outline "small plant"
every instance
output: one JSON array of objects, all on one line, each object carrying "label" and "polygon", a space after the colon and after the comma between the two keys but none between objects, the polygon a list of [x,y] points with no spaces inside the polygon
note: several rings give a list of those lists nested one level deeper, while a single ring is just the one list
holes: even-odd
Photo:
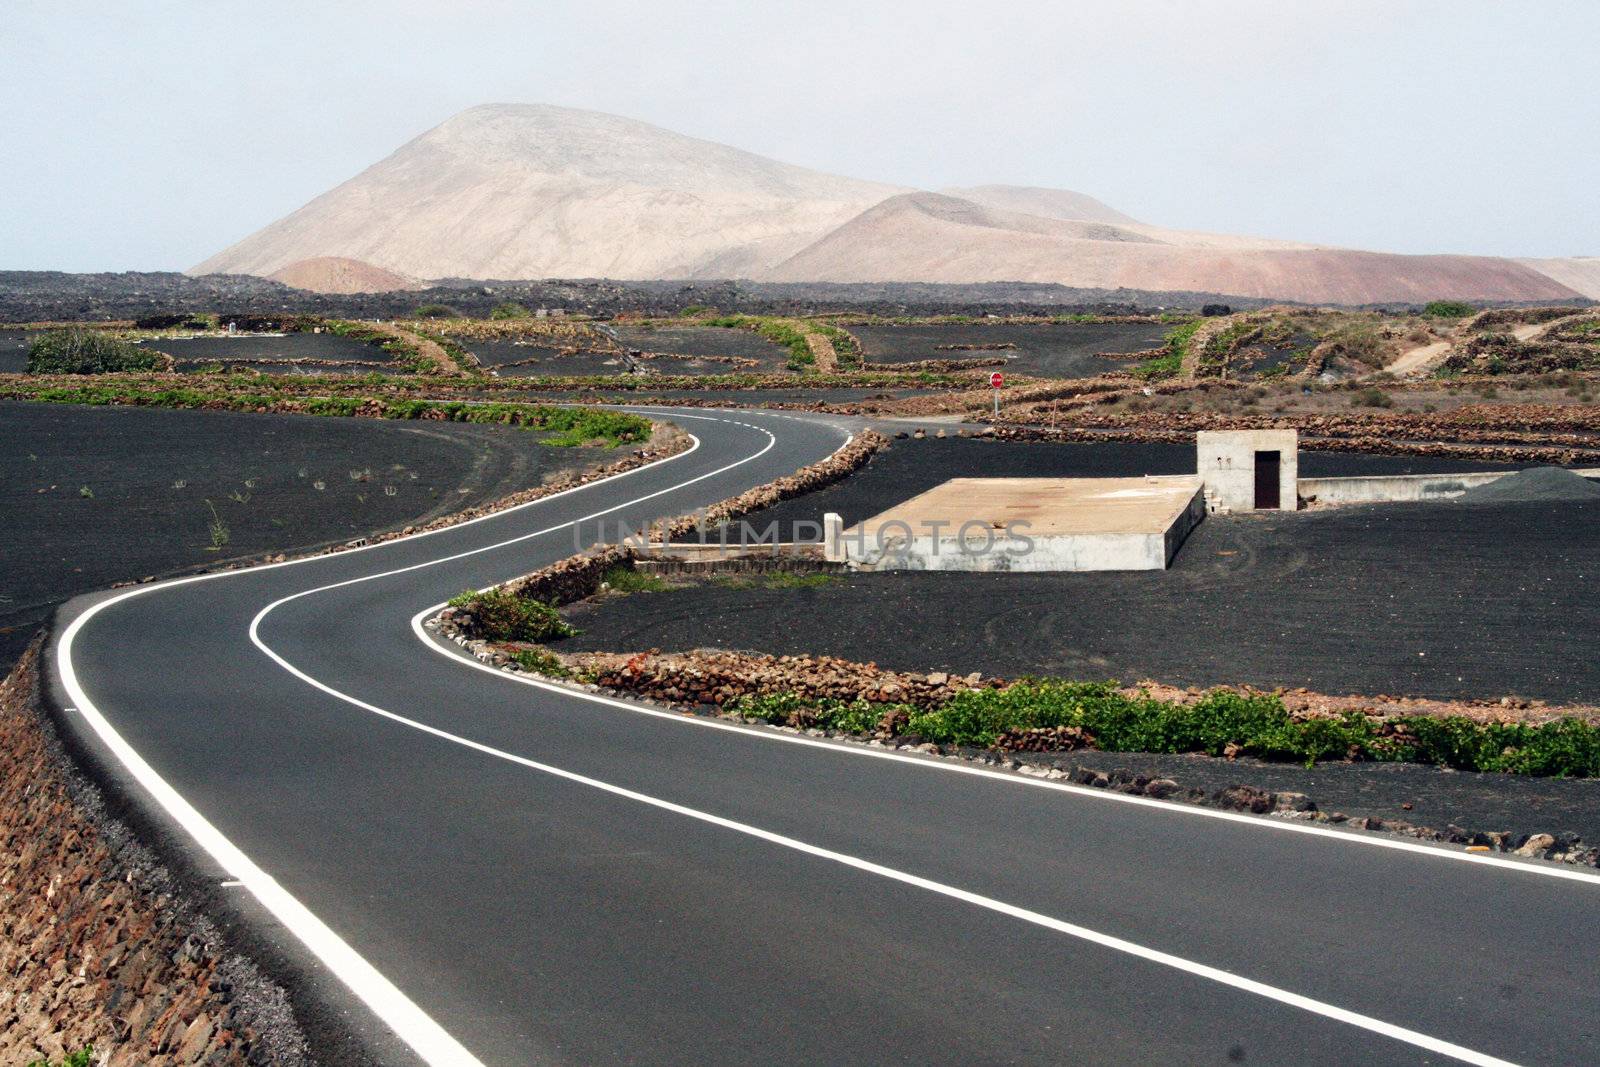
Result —
[{"label": "small plant", "polygon": [[419,306],[413,313],[413,317],[420,319],[449,319],[461,317],[460,311],[447,305],[436,303],[430,303]]},{"label": "small plant", "polygon": [[531,317],[531,313],[528,308],[519,303],[508,301],[497,305],[490,311],[490,320],[510,320],[523,319]]},{"label": "small plant", "polygon": [[228,498],[241,505],[248,504],[251,498],[250,494],[247,494],[239,490],[228,493]]},{"label": "small plant", "polygon": [[1353,395],[1351,402],[1352,406],[1363,407],[1391,408],[1395,405],[1393,399],[1381,389],[1375,388],[1370,388]]},{"label": "small plant", "polygon": [[562,662],[558,656],[542,648],[516,650],[510,657],[522,670],[551,677],[562,678],[571,677],[572,672]]},{"label": "small plant", "polygon": [[671,584],[659,576],[639,571],[630,567],[619,565],[606,570],[602,580],[613,592],[624,594],[665,591],[672,588]]},{"label": "small plant", "polygon": [[553,604],[549,604],[499,589],[482,593],[468,591],[450,600],[449,606],[464,611],[472,616],[478,636],[497,641],[538,642],[577,635],[578,631],[561,616]]},{"label": "small plant", "polygon": [[79,492],[79,497],[86,499],[94,499],[94,494],[92,490],[89,486],[85,485],[80,487]]},{"label": "small plant", "polygon": [[77,1051],[65,1053],[58,1065],[47,1059],[42,1058],[29,1061],[27,1067],[92,1067],[94,1060],[94,1045],[87,1044]]},{"label": "small plant", "polygon": [[212,516],[207,528],[211,542],[208,551],[218,552],[230,542],[231,537],[229,528],[224,520],[220,516],[211,501],[208,498],[205,502]]}]

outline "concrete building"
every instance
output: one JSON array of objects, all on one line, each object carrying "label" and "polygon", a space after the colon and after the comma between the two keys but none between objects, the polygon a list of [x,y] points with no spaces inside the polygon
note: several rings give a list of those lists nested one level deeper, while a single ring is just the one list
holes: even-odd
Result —
[{"label": "concrete building", "polygon": [[1298,507],[1297,431],[1293,429],[1201,431],[1197,434],[1197,472],[1203,486],[1208,509],[1215,512],[1262,510],[1294,510]]},{"label": "concrete building", "polygon": [[[954,479],[835,535],[831,550],[857,569],[1049,572],[1165,569],[1189,532],[1206,514],[1199,480],[1191,476],[1149,476],[1141,478],[1034,478]],[[831,551],[825,525],[825,553]]]}]

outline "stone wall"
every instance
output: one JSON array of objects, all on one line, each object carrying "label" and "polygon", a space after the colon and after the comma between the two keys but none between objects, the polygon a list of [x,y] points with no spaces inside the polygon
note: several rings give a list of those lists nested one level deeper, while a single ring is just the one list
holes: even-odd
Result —
[{"label": "stone wall", "polygon": [[41,1057],[54,1060],[92,1043],[97,1065],[293,1065],[311,1062],[282,991],[261,977],[251,964],[228,950],[217,931],[187,904],[173,879],[121,824],[105,815],[98,792],[81,778],[62,749],[39,701],[40,642],[36,642],[0,686],[0,922],[0,1062],[19,1065]]}]

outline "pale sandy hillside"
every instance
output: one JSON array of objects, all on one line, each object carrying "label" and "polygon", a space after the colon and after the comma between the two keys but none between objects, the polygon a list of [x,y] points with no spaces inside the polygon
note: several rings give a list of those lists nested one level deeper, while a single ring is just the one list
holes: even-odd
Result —
[{"label": "pale sandy hillside", "polygon": [[418,289],[423,287],[419,281],[360,261],[339,257],[318,257],[296,261],[270,274],[270,278],[295,288],[321,293],[340,294],[371,293]]},{"label": "pale sandy hillside", "polygon": [[1136,220],[1088,195],[1067,190],[1014,185],[982,185],[967,187],[954,187],[941,190],[943,194],[972,202],[990,208],[1056,219],[1100,222],[1114,224],[1138,224]]},{"label": "pale sandy hillside", "polygon": [[1283,240],[1176,230],[1137,221],[1092,196],[1066,190],[984,184],[935,194],[820,173],[616,116],[551,106],[500,104],[471,108],[422,135],[350,180],[194,268],[194,273],[233,272],[265,275],[329,292],[398,287],[416,278],[534,279],[555,277],[692,278],[861,282],[1045,282],[1077,287],[1194,291],[1320,303],[1421,302],[1434,299],[1548,301],[1600,293],[1600,260],[1517,260],[1464,256],[1403,256],[1323,247]]},{"label": "pale sandy hillside", "polygon": [[1510,260],[1467,256],[1408,256],[1308,247],[1257,247],[1244,242],[1204,244],[1206,237],[1139,225],[1068,222],[1004,212],[940,194],[900,195],[877,205],[775,269],[766,277],[776,280],[945,282],[1053,282],[1082,287],[1198,291],[1319,303],[1415,302],[1446,298],[1520,300],[1569,299],[1573,290],[1534,270]]},{"label": "pale sandy hillside", "polygon": [[194,268],[192,273],[230,272],[269,274],[299,260],[341,256],[414,277],[527,278],[588,276],[630,279],[703,276],[749,277],[786,258],[900,188],[807,170],[621,117],[551,106],[500,104],[471,108],[422,135],[371,168]]},{"label": "pale sandy hillside", "polygon": [[1600,300],[1600,257],[1571,257],[1569,258],[1519,259],[1518,262],[1540,272],[1590,298]]}]

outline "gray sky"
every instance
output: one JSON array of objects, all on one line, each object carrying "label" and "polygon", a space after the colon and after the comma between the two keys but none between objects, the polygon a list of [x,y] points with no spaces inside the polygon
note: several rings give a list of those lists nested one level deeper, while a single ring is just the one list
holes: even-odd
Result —
[{"label": "gray sky", "polygon": [[483,102],[545,102],[614,112],[818,169],[921,187],[997,182],[1075,188],[1149,223],[1396,251],[1545,255],[1600,254],[1600,2],[1448,0],[1060,0],[1054,3],[836,2],[502,2],[498,0],[82,3],[75,0],[9,0],[0,27],[0,139],[9,151],[0,175],[0,269],[183,269],[288,212],[459,110]]}]

